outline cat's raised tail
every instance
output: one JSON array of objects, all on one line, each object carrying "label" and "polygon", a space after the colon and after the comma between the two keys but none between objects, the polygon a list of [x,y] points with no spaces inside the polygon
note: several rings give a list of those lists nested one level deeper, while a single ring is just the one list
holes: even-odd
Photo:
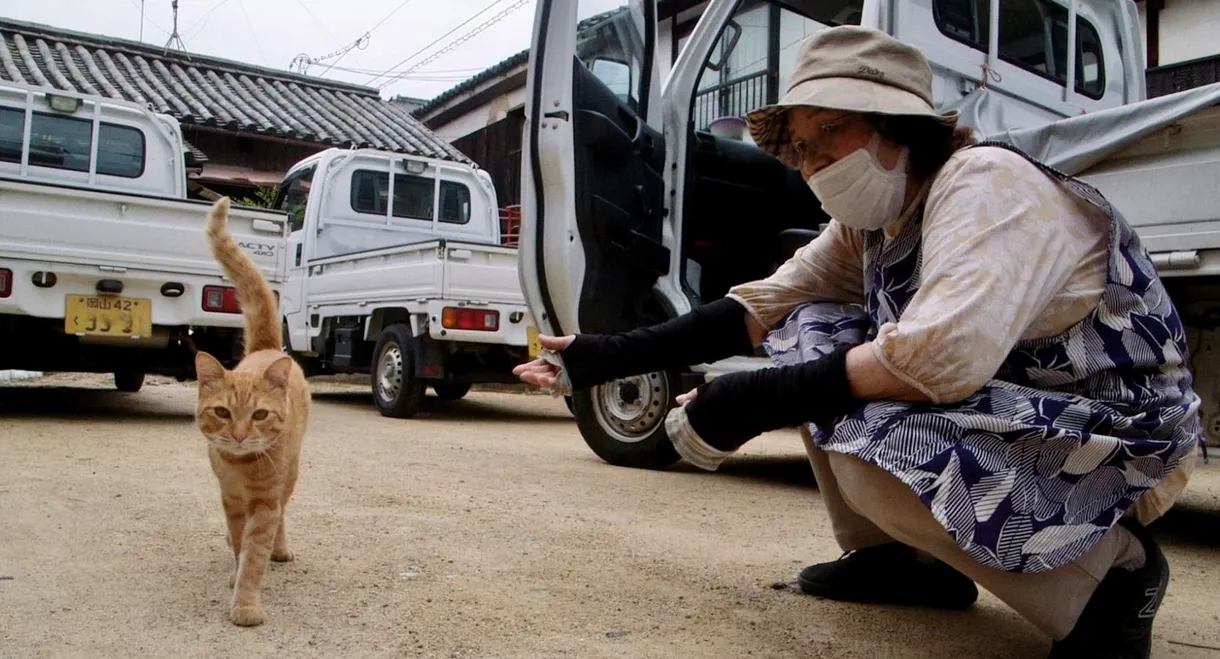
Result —
[{"label": "cat's raised tail", "polygon": [[206,231],[213,255],[221,266],[225,275],[233,282],[239,298],[245,323],[244,343],[246,354],[262,350],[282,350],[282,332],[279,309],[275,295],[253,259],[240,248],[228,228],[230,202],[228,197],[222,197],[213,204]]}]

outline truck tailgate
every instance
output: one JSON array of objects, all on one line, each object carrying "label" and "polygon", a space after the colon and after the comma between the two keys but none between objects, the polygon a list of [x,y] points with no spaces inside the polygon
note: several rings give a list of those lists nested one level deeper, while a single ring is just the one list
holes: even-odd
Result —
[{"label": "truck tailgate", "polygon": [[[219,275],[219,267],[212,256],[203,230],[211,203],[205,202],[113,193],[69,187],[0,179],[0,256],[41,261],[201,275]],[[235,207],[231,208],[230,229],[247,253],[252,256],[270,282],[282,283],[286,276],[286,238],[284,233],[285,215],[275,212]]]},{"label": "truck tailgate", "polygon": [[525,304],[518,275],[518,255],[515,249],[479,244],[458,243],[450,241],[445,245],[444,272],[442,298],[512,304]]},{"label": "truck tailgate", "polygon": [[1080,178],[1098,188],[1136,229],[1144,245],[1153,255],[1162,274],[1168,276],[1220,274],[1220,174],[1220,108],[1211,108],[1193,114],[1168,129],[1156,132],[1132,144],[1079,174]]}]

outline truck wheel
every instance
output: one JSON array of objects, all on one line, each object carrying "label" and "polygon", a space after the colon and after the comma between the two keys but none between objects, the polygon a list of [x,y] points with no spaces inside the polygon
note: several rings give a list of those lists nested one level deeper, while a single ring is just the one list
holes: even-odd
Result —
[{"label": "truck wheel", "polygon": [[119,371],[114,373],[114,381],[116,389],[121,392],[134,393],[140,391],[145,379],[145,373],[137,371]]},{"label": "truck wheel", "polygon": [[397,324],[386,328],[381,335],[375,349],[371,377],[374,401],[382,416],[397,418],[410,418],[417,413],[423,401],[425,390],[424,382],[415,377],[411,347],[412,338],[408,326]]},{"label": "truck wheel", "polygon": [[675,463],[680,459],[668,438],[664,426],[664,420],[673,403],[677,373],[657,372],[623,379],[576,393],[572,397],[573,412],[583,438],[596,455],[610,464],[633,468],[662,469]]},{"label": "truck wheel", "polygon": [[433,385],[433,390],[437,397],[443,400],[459,400],[468,394],[471,388],[471,384],[467,383],[446,383]]},{"label": "truck wheel", "polygon": [[574,405],[573,401],[572,396],[564,396],[564,401],[566,406],[570,413],[575,414]]}]

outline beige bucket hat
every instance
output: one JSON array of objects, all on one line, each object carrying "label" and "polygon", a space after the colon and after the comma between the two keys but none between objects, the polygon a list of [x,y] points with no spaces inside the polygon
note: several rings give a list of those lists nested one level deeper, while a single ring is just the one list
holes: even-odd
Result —
[{"label": "beige bucket hat", "polygon": [[791,156],[787,124],[787,109],[804,106],[864,113],[929,117],[946,125],[956,125],[958,113],[938,113],[933,106],[931,67],[921,51],[878,30],[856,26],[841,26],[822,30],[801,41],[786,93],[778,103],[757,109],[747,114],[746,119],[751,137],[758,146],[779,157]]}]

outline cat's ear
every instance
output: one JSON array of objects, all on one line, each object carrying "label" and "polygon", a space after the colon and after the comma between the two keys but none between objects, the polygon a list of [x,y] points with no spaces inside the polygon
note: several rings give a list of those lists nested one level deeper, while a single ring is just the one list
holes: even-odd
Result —
[{"label": "cat's ear", "polygon": [[205,388],[219,384],[223,382],[226,370],[218,360],[206,352],[201,351],[196,354],[195,361],[196,379],[200,388]]},{"label": "cat's ear", "polygon": [[293,362],[292,357],[286,355],[275,361],[266,368],[264,372],[264,378],[271,384],[279,388],[287,388],[288,381],[291,371],[291,367]]}]

